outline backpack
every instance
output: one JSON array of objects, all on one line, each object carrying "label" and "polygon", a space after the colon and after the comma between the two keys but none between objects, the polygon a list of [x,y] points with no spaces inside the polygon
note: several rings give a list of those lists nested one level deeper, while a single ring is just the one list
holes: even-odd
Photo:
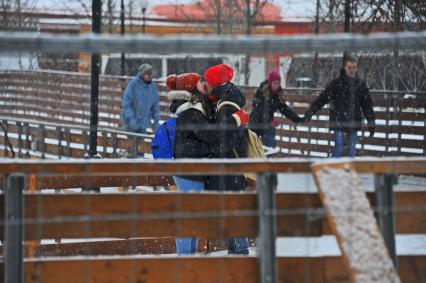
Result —
[{"label": "backpack", "polygon": [[154,159],[173,159],[174,155],[174,146],[176,134],[176,116],[162,123],[156,131],[153,139],[151,145],[152,154]]},{"label": "backpack", "polygon": [[[247,153],[246,151],[247,158],[255,158],[266,159],[266,155],[261,140],[256,133],[251,130],[247,128],[248,133],[247,136]],[[230,105],[238,109],[239,111],[240,107],[239,108],[238,104],[228,101],[219,102],[216,111],[219,111],[222,106],[226,105]],[[256,181],[256,173],[244,173],[245,177],[253,180]],[[240,157],[234,147],[233,151],[234,155],[238,158]]]}]

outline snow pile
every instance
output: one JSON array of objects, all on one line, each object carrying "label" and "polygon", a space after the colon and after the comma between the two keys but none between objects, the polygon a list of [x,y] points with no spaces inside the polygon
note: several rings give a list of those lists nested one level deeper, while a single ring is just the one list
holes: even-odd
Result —
[{"label": "snow pile", "polygon": [[348,261],[351,272],[356,282],[386,283],[393,282],[400,282],[400,280],[387,251],[384,241],[379,231],[371,208],[361,183],[360,179],[355,173],[347,171],[343,169],[333,169],[327,168],[322,171],[316,173],[321,197],[323,203],[327,210],[328,216],[336,231],[337,238],[344,255]]}]

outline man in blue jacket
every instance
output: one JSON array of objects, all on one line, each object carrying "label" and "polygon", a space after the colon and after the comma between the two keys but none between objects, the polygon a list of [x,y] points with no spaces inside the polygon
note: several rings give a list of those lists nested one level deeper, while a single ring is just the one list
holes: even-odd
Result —
[{"label": "man in blue jacket", "polygon": [[160,116],[159,107],[159,98],[157,86],[152,80],[152,66],[148,64],[142,64],[139,69],[139,71],[135,78],[129,83],[125,90],[122,103],[122,123],[126,131],[137,133],[145,133],[148,127],[151,127],[153,132],[158,128]]}]

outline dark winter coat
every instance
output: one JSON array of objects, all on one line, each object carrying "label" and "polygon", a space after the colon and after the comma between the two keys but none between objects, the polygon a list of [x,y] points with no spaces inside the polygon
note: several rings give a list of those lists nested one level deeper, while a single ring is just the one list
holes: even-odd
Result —
[{"label": "dark winter coat", "polygon": [[[200,102],[194,105],[189,102],[186,102],[177,109],[175,145],[174,150],[174,158],[209,158],[211,154],[211,149],[209,143],[212,137],[212,132],[208,130],[209,123],[209,119],[204,112]],[[200,176],[193,176],[187,175],[181,177],[198,181],[206,181],[206,177]]]},{"label": "dark winter coat", "polygon": [[[334,130],[360,130],[362,123],[362,112],[368,121],[369,126],[374,126],[375,122],[375,114],[373,109],[373,105],[369,90],[365,82],[359,78],[350,78],[346,75],[344,70],[341,70],[339,77],[330,82],[326,88],[312,104],[305,114],[306,118],[310,119],[312,115],[321,109],[325,104],[330,103],[329,116],[330,128]],[[351,88],[351,79],[353,85]]]},{"label": "dark winter coat", "polygon": [[[201,103],[196,103],[194,104],[187,101],[173,101],[171,107],[177,107],[171,111],[176,114],[176,132],[174,148],[174,158],[211,158],[213,145],[217,144],[219,139],[219,125],[210,122],[210,117],[208,117],[203,108]],[[232,116],[227,118],[224,122],[227,126],[234,129],[238,128],[236,120]],[[180,177],[200,181],[206,181],[206,176],[193,176],[187,175]]]},{"label": "dark winter coat", "polygon": [[[214,114],[213,119],[214,124],[220,127],[217,132],[217,141],[212,146],[212,158],[224,158],[233,159],[237,158],[233,150],[235,150],[240,158],[247,157],[246,153],[247,149],[247,127],[240,127],[236,124],[231,124],[227,121],[237,110],[236,108],[230,105],[224,105]],[[244,175],[234,175],[230,176],[211,176],[206,186],[206,190],[225,190],[229,191],[242,190],[246,187],[245,179]],[[217,106],[219,102],[230,101],[235,103],[241,107],[244,107],[246,100],[242,92],[238,87],[231,83],[227,83],[216,87],[212,93],[218,96],[218,101],[213,107]]]},{"label": "dark winter coat", "polygon": [[260,136],[264,136],[265,133],[272,127],[271,123],[274,117],[274,113],[279,110],[283,115],[295,123],[299,123],[302,119],[292,111],[292,109],[288,107],[284,98],[284,93],[282,88],[280,87],[276,93],[271,93],[270,86],[268,81],[263,81],[260,85],[256,92],[253,102],[252,111],[250,115],[249,128],[254,131]]}]

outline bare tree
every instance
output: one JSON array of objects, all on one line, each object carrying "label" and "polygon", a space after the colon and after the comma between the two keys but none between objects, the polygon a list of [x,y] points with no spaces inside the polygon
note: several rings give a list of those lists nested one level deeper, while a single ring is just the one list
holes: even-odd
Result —
[{"label": "bare tree", "polygon": [[[36,0],[0,0],[0,30],[7,31],[14,31],[35,30],[36,26],[36,22],[34,18],[27,15],[34,12],[36,4]],[[22,13],[25,12],[25,15]]]},{"label": "bare tree", "polygon": [[[264,7],[268,2],[267,0],[263,1],[257,0],[254,1],[250,0],[233,0],[234,6],[239,14],[243,16],[240,18],[244,21],[243,23],[246,36],[252,34],[252,30],[257,18],[261,13],[261,12]],[[250,54],[246,54],[244,62],[244,82],[247,86],[249,82],[250,72],[250,60],[251,62]]]},{"label": "bare tree", "polygon": [[108,20],[107,23],[108,27],[108,31],[111,35],[114,31],[114,18],[115,4],[116,4],[114,0],[108,0],[107,3],[107,7],[106,16]]}]

